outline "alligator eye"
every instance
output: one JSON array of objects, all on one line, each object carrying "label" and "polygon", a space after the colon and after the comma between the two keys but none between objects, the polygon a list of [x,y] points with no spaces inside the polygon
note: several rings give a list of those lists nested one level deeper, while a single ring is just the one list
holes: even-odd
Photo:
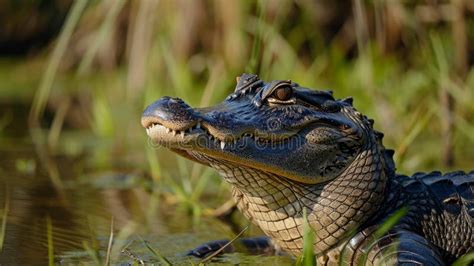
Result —
[{"label": "alligator eye", "polygon": [[274,98],[280,101],[287,101],[291,99],[293,94],[293,89],[289,86],[284,86],[276,89],[275,90],[272,95],[273,97]]}]

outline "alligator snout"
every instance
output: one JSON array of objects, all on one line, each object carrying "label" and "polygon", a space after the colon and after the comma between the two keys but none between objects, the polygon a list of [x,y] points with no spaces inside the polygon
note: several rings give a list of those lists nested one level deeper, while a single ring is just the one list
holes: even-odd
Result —
[{"label": "alligator snout", "polygon": [[165,96],[156,101],[148,106],[144,111],[142,115],[141,121],[142,127],[148,128],[155,124],[159,124],[164,126],[169,129],[181,131],[181,130],[185,130],[197,124],[199,120],[199,115],[188,105],[182,100],[178,98],[173,98]]}]

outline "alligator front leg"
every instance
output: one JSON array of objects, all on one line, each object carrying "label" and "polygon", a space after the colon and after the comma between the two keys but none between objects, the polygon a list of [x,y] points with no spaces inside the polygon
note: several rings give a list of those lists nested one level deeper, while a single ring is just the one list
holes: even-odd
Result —
[{"label": "alligator front leg", "polygon": [[[275,254],[279,251],[273,244],[269,237],[263,237],[242,238],[237,240],[224,248],[220,254],[226,253],[239,252],[243,252],[253,254],[261,254],[270,255]],[[189,251],[186,255],[200,258],[204,258],[216,252],[223,247],[229,243],[229,240],[219,240],[215,241],[211,241],[199,246],[196,248]]]},{"label": "alligator front leg", "polygon": [[389,233],[377,240],[369,247],[370,251],[367,253],[362,252],[363,255],[358,256],[359,261],[366,265],[431,265],[445,265],[437,247],[436,247],[428,240],[419,234],[405,230],[400,229],[390,231]]}]

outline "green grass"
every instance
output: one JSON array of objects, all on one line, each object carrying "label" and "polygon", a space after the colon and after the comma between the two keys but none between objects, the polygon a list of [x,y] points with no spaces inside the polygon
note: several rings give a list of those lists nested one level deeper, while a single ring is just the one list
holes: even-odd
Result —
[{"label": "green grass", "polygon": [[[213,171],[151,146],[139,122],[144,107],[163,95],[180,97],[193,106],[203,107],[220,102],[234,88],[236,76],[245,71],[257,73],[264,79],[291,79],[303,86],[334,90],[336,98],[354,96],[356,108],[376,121],[375,128],[385,133],[385,145],[396,150],[395,158],[399,172],[410,174],[415,171],[461,169],[469,170],[474,159],[473,145],[474,115],[474,72],[472,68],[462,80],[453,70],[455,48],[450,26],[417,24],[415,8],[407,3],[401,3],[404,44],[390,50],[382,49],[376,36],[368,36],[367,43],[363,39],[363,27],[383,29],[382,25],[364,25],[372,22],[357,18],[357,25],[347,21],[349,31],[356,32],[353,40],[341,30],[329,39],[324,36],[325,24],[316,19],[311,1],[283,1],[277,6],[268,1],[231,1],[224,5],[214,2],[201,6],[203,24],[182,28],[180,23],[192,17],[178,1],[160,1],[157,6],[144,6],[143,2],[75,0],[55,44],[36,56],[0,61],[0,97],[3,102],[15,102],[30,109],[29,121],[31,133],[42,168],[46,169],[54,186],[60,191],[63,187],[60,169],[52,156],[66,156],[84,158],[85,163],[77,164],[78,172],[99,172],[112,169],[138,172],[152,179],[153,207],[149,208],[147,217],[153,217],[161,199],[167,199],[186,210],[197,225],[206,208],[214,207],[207,199],[230,196],[229,186],[220,184]],[[440,147],[443,138],[442,129],[445,116],[441,111],[439,93],[445,89],[455,100],[453,136],[455,163],[453,167],[442,166]],[[122,243],[135,235],[141,222],[137,217],[109,236],[114,243],[107,248],[107,262],[113,262],[123,249]],[[5,130],[16,121],[6,112],[0,116],[0,143],[13,143]],[[388,1],[378,1],[376,6],[369,1],[357,1],[363,13],[390,9]],[[33,173],[41,166],[19,158],[14,165],[22,173]],[[115,45],[124,47],[115,64],[106,64]],[[310,259],[311,232],[305,231],[305,257]],[[85,243],[84,249],[89,251],[94,261],[99,259],[97,246]],[[8,208],[3,210],[0,240],[3,245]],[[125,27],[121,24],[128,14],[132,14]],[[120,38],[113,39],[114,34],[119,34]]]},{"label": "green grass", "polygon": [[304,236],[303,243],[304,241],[303,251],[302,266],[307,266],[316,265],[316,260],[314,252],[314,240],[315,242],[314,234],[307,220],[307,216],[305,215],[304,223],[305,225],[304,232]]},{"label": "green grass", "polygon": [[472,252],[467,254],[466,254],[462,256],[454,262],[453,262],[452,266],[463,266],[472,265],[473,262],[474,264],[474,252]]}]

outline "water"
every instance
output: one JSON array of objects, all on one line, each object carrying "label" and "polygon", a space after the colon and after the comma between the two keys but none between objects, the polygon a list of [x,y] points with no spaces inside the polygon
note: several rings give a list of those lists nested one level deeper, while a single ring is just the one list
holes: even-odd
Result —
[{"label": "water", "polygon": [[[3,210],[8,197],[8,212],[3,250],[0,254],[0,265],[19,264],[38,264],[43,265],[48,263],[48,235],[47,225],[49,216],[51,223],[55,264],[104,263],[109,239],[112,216],[114,220],[114,240],[112,248],[112,264],[127,264],[135,262],[155,263],[159,261],[144,244],[144,240],[155,250],[174,264],[183,264],[198,263],[199,260],[183,256],[186,251],[206,241],[233,237],[235,233],[230,225],[212,217],[202,216],[198,219],[193,219],[188,210],[166,200],[162,195],[155,195],[143,186],[139,177],[111,171],[82,178],[71,176],[63,178],[64,189],[55,189],[35,158],[31,149],[24,152],[4,152],[0,161],[0,173],[2,177],[0,184],[0,205]],[[253,256],[237,253],[216,258],[212,263],[227,264],[237,264],[284,265],[293,263],[292,258],[280,256]],[[61,163],[64,168],[72,168],[75,162],[67,158]]]}]

